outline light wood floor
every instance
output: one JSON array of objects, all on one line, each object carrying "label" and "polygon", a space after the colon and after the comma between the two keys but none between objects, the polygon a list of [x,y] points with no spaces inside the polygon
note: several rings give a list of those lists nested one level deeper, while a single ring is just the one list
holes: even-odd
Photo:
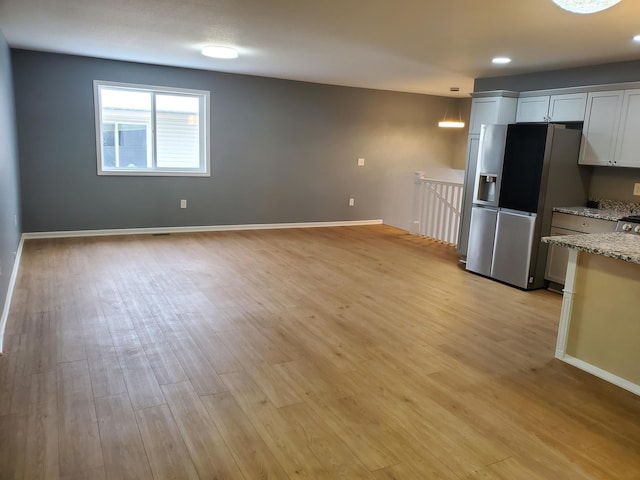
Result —
[{"label": "light wood floor", "polygon": [[544,291],[523,292],[462,271],[452,248],[410,236],[387,226],[26,241],[0,364],[0,479],[354,479],[579,480],[640,478],[640,398],[553,359],[561,296]]}]

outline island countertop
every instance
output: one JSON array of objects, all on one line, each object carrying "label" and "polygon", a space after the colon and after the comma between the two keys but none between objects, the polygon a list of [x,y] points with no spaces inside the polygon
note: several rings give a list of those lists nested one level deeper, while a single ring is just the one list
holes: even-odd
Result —
[{"label": "island countertop", "polygon": [[543,237],[541,242],[573,249],[620,260],[632,263],[640,264],[640,235],[618,232],[605,233],[583,234]]}]

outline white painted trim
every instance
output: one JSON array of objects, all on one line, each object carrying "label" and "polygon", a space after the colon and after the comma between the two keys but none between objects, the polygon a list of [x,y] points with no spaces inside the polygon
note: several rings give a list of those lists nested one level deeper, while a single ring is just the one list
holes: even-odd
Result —
[{"label": "white painted trim", "polygon": [[567,355],[558,358],[564,362],[574,366],[591,374],[609,382],[635,394],[640,396],[640,385],[636,384],[602,369],[577,358]]},{"label": "white painted trim", "polygon": [[9,311],[15,285],[17,280],[24,240],[24,236],[21,236],[20,240],[14,261],[13,271],[12,272],[3,309],[0,319],[0,355],[2,354],[3,350],[4,333],[8,319]]},{"label": "white painted trim", "polygon": [[278,229],[307,228],[332,227],[378,225],[383,223],[383,219],[374,219],[370,220],[339,221],[323,222],[282,223],[270,224],[252,224],[230,225],[194,226],[172,227],[133,228],[125,229],[80,230],[70,231],[28,232],[23,234],[23,239],[61,238],[124,235],[153,234],[186,233],[230,231],[255,230]]},{"label": "white painted trim", "polygon": [[568,262],[565,280],[565,285],[563,291],[563,298],[556,347],[556,357],[561,359],[565,356],[568,337],[568,333],[571,319],[575,292],[575,287],[576,269],[578,258],[578,250],[573,249],[569,249]]}]

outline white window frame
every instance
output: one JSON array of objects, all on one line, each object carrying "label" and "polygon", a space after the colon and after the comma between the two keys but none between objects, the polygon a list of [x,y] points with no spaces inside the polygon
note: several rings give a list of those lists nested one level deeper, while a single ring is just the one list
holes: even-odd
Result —
[{"label": "white window frame", "polygon": [[[136,176],[184,176],[207,177],[211,176],[210,147],[210,91],[124,83],[94,80],[94,98],[97,160],[97,175]],[[151,124],[147,126],[150,132],[150,142],[148,146],[152,167],[144,169],[134,169],[122,167],[104,168],[102,160],[102,108],[100,91],[102,87],[124,89],[147,92],[152,94]],[[183,168],[164,168],[154,167],[156,160],[156,147],[155,122],[156,115],[155,98],[156,94],[186,95],[199,97],[200,113],[199,134],[200,148],[200,165],[197,169]]]},{"label": "white window frame", "polygon": [[[146,123],[131,121],[122,122],[118,121],[109,121],[107,122],[101,122],[101,125],[105,123],[112,124],[114,127],[114,146],[119,146],[119,139],[120,133],[118,127],[120,125],[140,125],[144,126],[148,145],[153,145],[153,137],[151,134],[151,125]],[[125,169],[119,166],[120,154],[119,148],[114,148],[114,158],[116,166],[115,169]],[[153,168],[152,163],[152,147],[147,150],[147,168]],[[98,154],[102,154],[101,148]]]}]

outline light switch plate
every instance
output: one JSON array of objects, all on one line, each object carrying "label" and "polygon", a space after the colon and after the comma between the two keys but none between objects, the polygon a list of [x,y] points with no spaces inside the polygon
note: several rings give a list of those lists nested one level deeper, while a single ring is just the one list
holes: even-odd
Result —
[{"label": "light switch plate", "polygon": [[357,165],[360,166],[364,166],[365,164],[365,159],[363,158],[358,158],[358,160]]},{"label": "light switch plate", "polygon": [[636,196],[640,196],[640,183],[635,183],[634,186],[633,195]]}]

